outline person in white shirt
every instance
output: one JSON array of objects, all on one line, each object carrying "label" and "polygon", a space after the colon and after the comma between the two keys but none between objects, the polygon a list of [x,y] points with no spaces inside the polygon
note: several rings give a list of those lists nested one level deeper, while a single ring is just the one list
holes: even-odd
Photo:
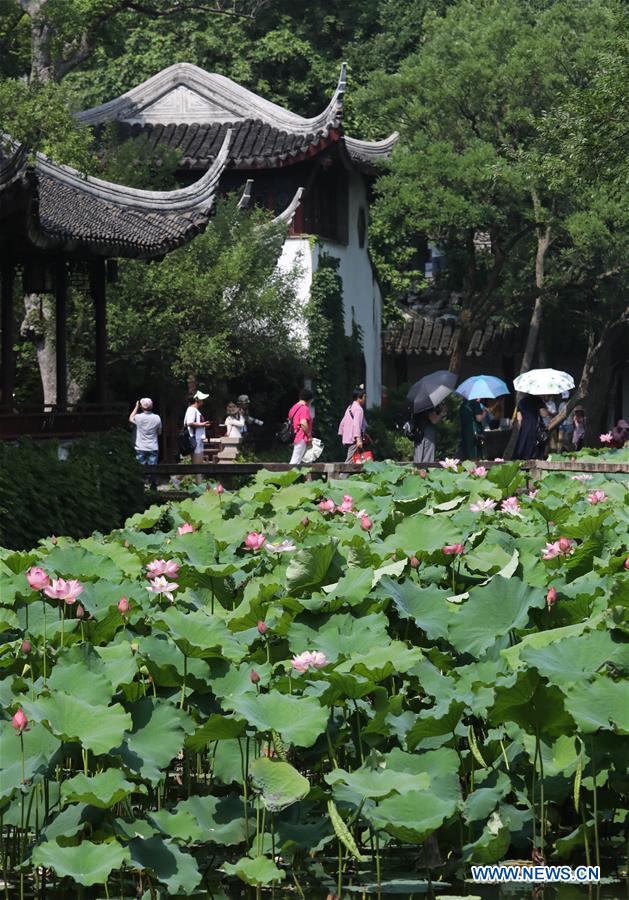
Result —
[{"label": "person in white shirt", "polygon": [[241,440],[246,428],[246,420],[240,407],[233,403],[228,403],[226,410],[226,416],[224,424],[227,429],[226,437],[231,438],[237,438]]},{"label": "person in white shirt", "polygon": [[[158,460],[159,447],[158,438],[162,431],[162,424],[160,416],[152,412],[153,403],[150,398],[146,397],[137,401],[129,417],[130,423],[135,426],[135,437],[134,446],[136,458],[141,465],[155,465]],[[155,478],[150,478],[151,484],[156,485]]]},{"label": "person in white shirt", "polygon": [[[203,447],[205,436],[205,429],[210,423],[204,417],[201,412],[203,401],[207,399],[210,395],[198,390],[190,399],[184,420],[184,424],[188,429],[189,434],[194,447],[192,455],[192,463],[203,463]],[[197,474],[196,479],[199,484],[202,480],[202,476]]]}]

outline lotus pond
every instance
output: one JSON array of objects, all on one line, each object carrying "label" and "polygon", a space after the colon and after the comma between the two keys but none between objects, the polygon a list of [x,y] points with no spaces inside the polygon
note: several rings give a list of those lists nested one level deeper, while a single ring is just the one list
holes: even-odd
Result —
[{"label": "lotus pond", "polygon": [[[474,470],[452,464],[426,474],[398,466],[374,463],[362,475],[327,483],[305,480],[298,472],[262,473],[238,492],[215,490],[138,514],[122,530],[81,540],[47,539],[30,552],[0,551],[0,705],[0,853],[5,897],[237,897],[268,893],[313,898],[385,895],[460,894],[471,864],[508,859],[600,864],[605,876],[624,873],[627,843],[629,702],[626,682],[629,585],[629,495],[626,478],[552,473],[532,486],[515,463]],[[547,897],[580,897],[578,888],[551,889]],[[487,898],[489,889],[468,884],[464,892]]]}]

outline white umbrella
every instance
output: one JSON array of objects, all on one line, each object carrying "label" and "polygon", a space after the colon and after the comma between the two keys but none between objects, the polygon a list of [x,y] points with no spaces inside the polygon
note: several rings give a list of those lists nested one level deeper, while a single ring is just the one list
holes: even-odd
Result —
[{"label": "white umbrella", "polygon": [[518,392],[535,395],[558,394],[572,389],[576,386],[573,377],[567,373],[550,368],[534,369],[520,375],[514,379],[514,387]]}]

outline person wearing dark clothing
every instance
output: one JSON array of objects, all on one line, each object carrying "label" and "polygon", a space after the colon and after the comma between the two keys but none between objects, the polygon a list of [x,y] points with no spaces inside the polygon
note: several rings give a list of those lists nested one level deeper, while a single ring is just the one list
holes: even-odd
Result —
[{"label": "person wearing dark clothing", "polygon": [[543,417],[548,416],[548,412],[544,406],[543,401],[540,397],[526,394],[518,402],[516,415],[519,426],[519,431],[513,458],[523,460],[537,458],[542,458],[545,452],[545,441],[540,443],[539,428],[543,425]]},{"label": "person wearing dark clothing", "polygon": [[439,406],[433,409],[414,414],[412,422],[413,428],[413,437],[415,444],[413,462],[418,463],[424,463],[435,462],[437,437],[437,426],[443,415],[443,409]]},{"label": "person wearing dark clothing", "polygon": [[483,407],[479,400],[463,400],[459,410],[459,415],[461,439],[458,451],[461,459],[477,459],[482,456],[483,414]]}]

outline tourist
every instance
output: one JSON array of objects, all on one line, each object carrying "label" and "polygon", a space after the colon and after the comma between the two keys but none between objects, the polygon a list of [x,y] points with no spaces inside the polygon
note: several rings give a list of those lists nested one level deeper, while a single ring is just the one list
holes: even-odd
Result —
[{"label": "tourist", "polygon": [[443,417],[443,409],[440,405],[431,409],[414,414],[413,419],[412,435],[415,445],[413,460],[416,463],[431,463],[436,461],[437,425]]},{"label": "tourist", "polygon": [[574,407],[572,418],[572,443],[574,451],[582,450],[585,433],[585,413],[583,407]]},{"label": "tourist", "polygon": [[461,435],[460,444],[457,452],[461,459],[478,459],[482,456],[483,440],[483,428],[484,408],[482,403],[476,399],[462,401],[459,410],[460,431]]},{"label": "tourist", "polygon": [[[203,456],[205,433],[206,428],[211,423],[207,422],[201,413],[201,408],[204,402],[210,395],[197,389],[194,395],[190,398],[188,407],[184,419],[184,426],[187,427],[193,447],[192,458],[192,464],[199,464],[203,462]],[[201,474],[197,474],[196,479],[197,483],[201,483],[202,479]]]},{"label": "tourist", "polygon": [[563,452],[568,450],[572,447],[573,426],[572,417],[567,414],[567,404],[569,397],[569,391],[564,391],[561,395],[561,399],[558,408],[558,414],[563,414],[564,418],[559,424],[557,431],[558,433],[558,449]]},{"label": "tourist", "polygon": [[241,414],[244,419],[245,426],[242,432],[243,437],[249,431],[249,426],[254,425],[260,427],[264,425],[263,421],[251,416],[249,413],[250,407],[250,400],[249,396],[245,394],[238,395],[237,402],[239,409],[240,407]]},{"label": "tourist", "polygon": [[236,438],[241,440],[246,429],[246,421],[242,411],[242,407],[232,402],[227,405],[226,412],[226,416],[224,424],[227,430],[226,435],[227,438]]},{"label": "tourist", "polygon": [[[129,416],[129,422],[135,426],[135,438],[134,445],[136,458],[141,465],[155,465],[158,460],[159,445],[158,437],[162,432],[162,424],[160,416],[152,412],[153,404],[151,398],[146,397],[136,401],[134,408]],[[150,482],[152,486],[156,487],[156,479],[151,475]]]},{"label": "tourist", "polygon": [[353,391],[352,402],[347,408],[339,426],[338,433],[341,437],[342,445],[347,448],[345,463],[351,463],[355,454],[362,451],[365,439],[366,422],[364,412],[364,407],[366,399],[366,392],[362,384]]},{"label": "tourist", "polygon": [[300,392],[298,401],[291,408],[288,413],[288,419],[292,424],[295,433],[293,441],[293,448],[290,465],[301,465],[308,446],[312,443],[312,433],[313,417],[309,404],[313,397],[312,391],[304,387]]},{"label": "tourist", "polygon": [[518,403],[516,413],[516,420],[519,426],[519,430],[513,458],[523,460],[537,458],[543,458],[545,454],[547,435],[544,424],[544,418],[548,418],[548,412],[540,396],[525,394]]}]

